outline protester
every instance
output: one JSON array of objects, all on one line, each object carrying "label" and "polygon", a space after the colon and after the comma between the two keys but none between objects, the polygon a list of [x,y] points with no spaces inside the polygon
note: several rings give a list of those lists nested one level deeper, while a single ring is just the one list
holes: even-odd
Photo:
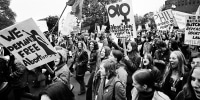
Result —
[{"label": "protester", "polygon": [[[126,64],[127,68],[127,70],[126,70],[128,74],[127,79],[127,83],[126,92],[127,100],[131,100],[131,91],[133,87],[132,84],[132,76],[134,72],[138,69],[139,69],[139,66],[141,62],[141,58],[139,52],[138,53],[138,48],[137,43],[133,41],[129,41],[128,45],[127,46],[127,57],[124,58],[127,59],[122,61]],[[131,64],[128,64],[129,63]]]},{"label": "protester", "polygon": [[126,86],[127,82],[127,77],[128,75],[126,69],[126,65],[121,61],[123,57],[123,53],[121,51],[117,50],[112,50],[110,54],[109,59],[113,60],[116,64],[116,70],[117,76],[122,83]]},{"label": "protester", "polygon": [[132,91],[132,100],[170,100],[170,98],[166,95],[163,93],[157,90],[157,86],[156,88],[154,84],[155,83],[154,78],[152,74],[151,70],[147,69],[142,69],[137,71],[133,74],[132,79],[133,77],[133,85],[134,87]]},{"label": "protester", "polygon": [[2,100],[8,100],[8,96],[11,90],[11,87],[9,83],[8,82],[9,72],[10,74],[9,70],[9,67],[7,65],[7,61],[4,57],[0,57],[0,96]]},{"label": "protester", "polygon": [[193,67],[193,68],[190,73],[188,77],[188,78],[187,82],[183,88],[183,90],[179,92],[180,93],[176,96],[175,100],[200,100],[200,80],[199,82],[200,78],[200,66],[196,65],[198,66]]},{"label": "protester", "polygon": [[159,40],[159,42],[158,40],[156,46],[157,44],[157,50],[155,51],[154,58],[155,60],[153,61],[157,60],[158,63],[164,63],[166,66],[169,62],[169,59],[170,51],[167,47],[166,43],[163,41]]},{"label": "protester", "polygon": [[40,100],[75,100],[74,94],[72,92],[67,85],[66,86],[63,82],[57,81],[59,82],[55,82],[46,87],[42,92],[40,92],[39,96]]},{"label": "protester", "polygon": [[168,46],[171,51],[181,50],[180,49],[178,45],[178,43],[175,39],[171,39],[169,42]]},{"label": "protester", "polygon": [[143,55],[146,53],[148,53],[152,54],[152,45],[150,41],[151,41],[151,39],[149,35],[148,34],[145,38],[145,41],[143,47]]},{"label": "protester", "polygon": [[190,63],[192,69],[194,66],[200,66],[200,53],[199,52],[192,55],[191,56]]},{"label": "protester", "polygon": [[162,88],[164,93],[166,94],[173,100],[176,96],[182,89],[184,84],[186,83],[188,68],[186,65],[186,61],[184,56],[181,51],[173,51],[170,55],[170,63],[167,65],[166,70],[163,77]]},{"label": "protester", "polygon": [[162,78],[160,70],[156,67],[154,65],[153,59],[150,53],[145,53],[141,63],[141,68],[144,69],[151,69],[152,70],[153,78],[154,76],[154,81],[156,84],[160,84]]},{"label": "protester", "polygon": [[83,48],[84,45],[82,41],[79,41],[78,44],[78,51],[75,52],[74,62],[72,63],[75,63],[76,79],[80,85],[80,92],[77,94],[81,95],[85,93],[86,92],[84,78],[86,70],[87,71],[88,55],[87,53]]},{"label": "protester", "polygon": [[28,72],[26,68],[19,60],[14,57],[14,55],[12,55],[11,54],[10,59],[8,66],[10,71],[11,71],[9,77],[8,76],[8,81],[11,86],[12,87],[15,99],[16,100],[21,100],[22,97],[28,98],[34,100],[38,99],[36,98],[38,97],[30,93],[30,90],[27,83],[28,82],[27,78],[28,80]]},{"label": "protester", "polygon": [[163,75],[166,68],[166,66],[169,62],[170,52],[169,48],[167,48],[166,43],[164,41],[158,40],[156,44],[157,49],[154,54],[154,64],[160,71],[162,75]]},{"label": "protester", "polygon": [[115,100],[113,99],[118,100],[126,100],[126,95],[125,86],[120,81],[117,77],[116,74],[116,67],[115,65],[116,63],[112,61],[114,60],[107,60],[104,64],[100,66],[101,79],[101,83],[98,90],[98,94],[96,98],[96,100]]},{"label": "protester", "polygon": [[53,82],[57,82],[58,81],[62,82],[68,86],[70,89],[70,76],[71,74],[69,69],[66,63],[67,57],[67,53],[66,49],[65,49],[61,47],[59,51],[58,49],[57,52],[59,56],[59,58],[55,59],[55,65],[54,69],[55,77],[53,78]]},{"label": "protester", "polygon": [[96,41],[92,40],[89,42],[89,44],[90,56],[88,66],[89,64],[89,70],[91,74],[90,73],[90,77],[87,84],[88,89],[87,87],[86,98],[88,100],[92,100],[92,95],[91,95],[93,91],[92,92],[93,80],[94,76],[96,72],[97,69],[98,71],[98,66],[100,65],[98,65],[100,61],[98,49],[98,45]]},{"label": "protester", "polygon": [[90,54],[89,61],[88,66],[89,64],[89,69],[90,73],[94,72],[96,69],[96,68],[98,61],[98,48],[99,50],[98,45],[96,41],[90,41],[89,44],[89,48]]},{"label": "protester", "polygon": [[[127,54],[129,58],[132,62],[133,63],[134,63],[136,68],[140,68],[139,67],[141,61],[141,58],[139,53],[138,50],[138,46],[136,42],[132,41],[130,41],[127,46]],[[133,71],[132,72],[133,74]]]}]

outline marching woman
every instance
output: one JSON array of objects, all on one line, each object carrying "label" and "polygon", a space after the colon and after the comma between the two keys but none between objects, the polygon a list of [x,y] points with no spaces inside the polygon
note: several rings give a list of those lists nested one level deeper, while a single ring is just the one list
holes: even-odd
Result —
[{"label": "marching woman", "polygon": [[179,93],[175,99],[176,100],[200,100],[200,66],[195,66],[191,71],[188,78],[187,82],[184,87],[182,91],[180,92]]},{"label": "marching woman", "polygon": [[90,54],[89,63],[88,64],[90,68],[89,72],[90,70],[90,74],[91,73],[95,71],[97,65],[98,59],[98,45],[96,41],[92,40],[89,42],[89,49],[91,53]]},{"label": "marching woman", "polygon": [[186,65],[186,61],[184,56],[181,51],[175,51],[171,52],[169,61],[171,62],[167,65],[163,78],[162,85],[162,89],[165,94],[166,94],[173,100],[180,91],[182,90],[183,86],[186,82],[187,77],[188,73],[188,69],[189,70]]},{"label": "marching woman", "polygon": [[154,77],[151,70],[149,69],[141,69],[139,70],[138,70],[134,73],[132,77],[133,81],[133,85],[134,87],[132,91],[132,100],[170,100],[170,98],[168,96],[161,92],[157,90],[157,88],[154,83],[155,83],[154,78]]},{"label": "marching woman", "polygon": [[109,59],[105,61],[104,64],[101,64],[100,67],[101,81],[100,85],[98,89],[98,93],[95,100],[115,100],[113,99],[118,100],[126,100],[126,92],[125,87],[121,81],[117,78],[116,73],[116,68],[115,63],[116,65],[115,61]]},{"label": "marching woman", "polygon": [[151,69],[152,71],[152,73],[154,77],[155,82],[158,86],[160,84],[161,80],[162,79],[160,70],[156,67],[155,67],[153,62],[153,58],[150,53],[145,53],[141,63],[141,68],[144,69]]},{"label": "marching woman", "polygon": [[59,56],[59,58],[54,61],[55,65],[54,69],[55,77],[53,78],[53,82],[57,82],[58,81],[62,82],[68,86],[70,89],[70,76],[71,72],[70,72],[69,68],[66,63],[67,59],[67,50],[61,47],[60,46],[60,50],[57,50],[57,52]]},{"label": "marching woman", "polygon": [[[86,96],[86,100],[93,100],[93,98],[94,98],[97,93],[98,95],[98,90],[100,83],[101,77],[100,79],[99,67],[97,67],[96,71],[92,74],[91,74],[88,82],[88,86]],[[104,63],[108,58],[110,54],[111,50],[108,46],[103,46],[101,50],[100,51],[100,55],[101,61],[99,61],[99,64],[104,64]]]}]

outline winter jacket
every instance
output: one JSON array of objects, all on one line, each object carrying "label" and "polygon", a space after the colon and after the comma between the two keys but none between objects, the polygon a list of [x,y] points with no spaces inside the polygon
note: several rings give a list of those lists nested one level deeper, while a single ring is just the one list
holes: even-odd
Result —
[{"label": "winter jacket", "polygon": [[20,62],[16,62],[9,67],[11,67],[11,71],[13,72],[10,73],[9,82],[13,88],[23,88],[27,86],[28,84],[28,71],[24,65]]},{"label": "winter jacket", "polygon": [[46,95],[50,97],[51,100],[74,100],[74,95],[70,89],[64,84],[61,82],[56,82],[54,83],[53,83],[48,86],[39,94],[40,98],[41,98],[42,95]]},{"label": "winter jacket", "polygon": [[[113,97],[115,97],[115,100],[126,100],[126,90],[122,83],[118,82],[117,81],[121,81],[116,77],[114,77],[110,79],[107,83],[108,84],[105,84],[104,88],[101,90],[104,92],[97,92],[100,93],[104,93],[102,94],[98,94],[98,96],[102,96],[102,100],[113,100]],[[113,96],[113,89],[115,88],[115,92],[115,96]],[[114,88],[114,83],[115,84],[115,86]],[[117,82],[116,85],[115,82],[116,82]]]},{"label": "winter jacket", "polygon": [[76,74],[79,76],[84,75],[87,69],[88,57],[88,53],[84,50],[83,50],[79,53],[77,50],[75,53],[75,59],[74,57],[75,61],[74,59]]},{"label": "winter jacket", "polygon": [[56,69],[55,70],[55,76],[53,80],[55,81],[53,82],[60,81],[65,83],[63,84],[66,84],[69,88],[70,86],[70,71],[67,65],[68,64],[65,64],[61,65],[61,67]]}]

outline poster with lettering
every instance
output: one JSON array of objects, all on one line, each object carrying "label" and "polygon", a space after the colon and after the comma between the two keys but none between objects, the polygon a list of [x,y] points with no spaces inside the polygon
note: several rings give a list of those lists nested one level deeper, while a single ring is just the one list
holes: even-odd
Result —
[{"label": "poster with lettering", "polygon": [[9,27],[4,29],[1,31],[0,32],[0,43],[2,43],[10,52],[30,70],[31,70],[42,65],[51,61],[52,61],[57,58],[58,55],[56,54],[55,50],[47,39],[38,27],[32,18],[31,18],[22,22]]},{"label": "poster with lettering", "polygon": [[193,16],[188,16],[186,19],[186,23],[185,34],[185,38],[184,43],[186,44],[200,46],[200,16],[192,15]]},{"label": "poster with lettering", "polygon": [[124,0],[124,1],[116,3],[111,4],[106,6],[109,18],[110,24],[110,31],[115,34],[118,38],[129,37],[136,38],[137,36],[136,30],[134,17],[132,4],[132,0]]},{"label": "poster with lettering", "polygon": [[176,20],[175,19],[172,13],[172,10],[170,9],[168,10],[166,10],[158,13],[154,15],[154,19],[157,26],[157,29],[160,30],[165,30],[170,29],[167,27],[172,26],[177,26]]}]

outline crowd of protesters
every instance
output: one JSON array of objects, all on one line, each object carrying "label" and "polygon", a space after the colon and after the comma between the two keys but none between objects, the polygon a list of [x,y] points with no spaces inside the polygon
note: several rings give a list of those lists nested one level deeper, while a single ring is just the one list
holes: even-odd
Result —
[{"label": "crowd of protesters", "polygon": [[[80,86],[80,91],[78,95],[86,94],[86,100],[161,100],[200,100],[200,46],[184,45],[184,32],[180,35],[175,32],[143,31],[138,33],[138,37],[134,39],[128,38],[119,38],[117,42],[112,37],[111,33],[105,33],[105,32],[96,34],[92,33],[82,33],[74,34],[72,33],[68,36],[60,36],[45,34],[56,50],[59,58],[47,64],[40,66],[33,70],[37,78],[34,83],[34,87],[39,87],[39,83],[41,79],[40,75],[42,72],[45,76],[46,84],[46,88],[37,95],[31,94],[27,82],[27,73],[30,71],[20,62],[4,47],[2,47],[4,52],[0,59],[0,96],[3,100],[7,100],[9,92],[12,90],[14,91],[15,100],[20,100],[21,97],[25,97],[34,100],[75,100],[75,96],[73,92],[73,86],[70,82],[70,77],[74,74],[75,78]],[[85,83],[84,77],[87,70],[90,72],[90,79]],[[72,63],[68,66],[69,59],[72,59]]]}]

